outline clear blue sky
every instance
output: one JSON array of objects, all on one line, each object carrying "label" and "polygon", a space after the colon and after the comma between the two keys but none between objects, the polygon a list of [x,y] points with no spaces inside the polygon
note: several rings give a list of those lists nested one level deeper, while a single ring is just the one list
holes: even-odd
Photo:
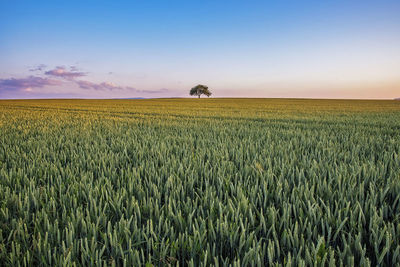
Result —
[{"label": "clear blue sky", "polygon": [[199,83],[208,85],[216,97],[230,96],[267,97],[364,98],[387,98],[400,97],[400,1],[170,1],[23,1],[1,0],[0,5],[0,98],[84,97],[91,98],[136,97],[161,97],[188,96],[189,89]]}]

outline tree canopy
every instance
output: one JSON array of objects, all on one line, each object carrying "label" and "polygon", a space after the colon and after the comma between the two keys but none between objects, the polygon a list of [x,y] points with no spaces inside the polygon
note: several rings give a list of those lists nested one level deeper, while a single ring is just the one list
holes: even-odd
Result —
[{"label": "tree canopy", "polygon": [[192,88],[191,87],[190,94],[192,96],[198,96],[199,99],[202,94],[203,94],[209,97],[212,93],[209,91],[208,86],[202,85],[200,84],[196,86]]}]

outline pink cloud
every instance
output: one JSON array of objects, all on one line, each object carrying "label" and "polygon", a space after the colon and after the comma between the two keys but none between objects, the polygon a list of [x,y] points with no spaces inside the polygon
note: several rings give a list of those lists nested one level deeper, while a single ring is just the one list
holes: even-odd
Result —
[{"label": "pink cloud", "polygon": [[[119,90],[118,94],[155,94],[159,93],[161,94],[169,92],[169,90],[164,88],[156,90],[139,90],[130,86],[123,86],[107,81],[98,83],[85,80],[78,80],[77,78],[88,75],[84,72],[80,72],[75,66],[66,67],[62,66],[58,66],[45,72],[46,65],[40,64],[30,69],[30,71],[40,72],[44,75],[50,76],[52,77],[41,76],[43,77],[35,76],[30,76],[23,78],[8,78],[0,79],[0,96],[4,97],[29,95],[29,96],[41,94],[42,95],[76,92],[76,86],[82,89],[100,91],[105,92],[100,94],[108,94],[107,92],[115,91]],[[50,89],[51,91],[45,89],[39,90],[35,90],[35,88],[43,88],[48,86],[58,87],[56,91]]]},{"label": "pink cloud", "polygon": [[144,93],[151,93],[149,94],[156,93],[164,93],[169,92],[169,89],[163,88],[156,90],[137,90],[137,92]]},{"label": "pink cloud", "polygon": [[80,77],[86,76],[86,73],[77,71],[77,68],[73,66],[70,69],[70,71],[66,69],[66,68],[62,66],[59,66],[51,70],[45,72],[46,75],[50,75],[52,76],[59,77],[67,79],[74,79]]},{"label": "pink cloud", "polygon": [[120,89],[124,89],[123,87],[115,85],[114,83],[109,82],[95,83],[87,81],[80,80],[75,82],[81,87],[79,88],[85,89],[104,90],[111,90]]},{"label": "pink cloud", "polygon": [[157,90],[137,90],[136,88],[128,86],[125,87],[116,85],[113,83],[109,82],[95,83],[87,81],[81,80],[75,82],[83,89],[106,90],[110,91],[115,90],[126,90],[131,92],[140,93],[146,93],[150,94],[155,93],[165,93],[169,91],[169,90],[164,88]]},{"label": "pink cloud", "polygon": [[58,86],[62,84],[62,81],[47,78],[43,78],[34,76],[30,76],[26,78],[16,78],[0,79],[0,90],[13,90],[17,91],[20,90],[31,91],[33,87],[34,88],[42,88],[46,86]]}]

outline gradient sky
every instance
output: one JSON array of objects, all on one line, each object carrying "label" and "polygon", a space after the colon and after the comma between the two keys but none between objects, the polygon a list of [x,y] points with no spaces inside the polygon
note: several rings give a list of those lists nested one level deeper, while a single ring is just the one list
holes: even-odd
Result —
[{"label": "gradient sky", "polygon": [[0,98],[66,98],[173,97],[186,97],[191,87],[199,83],[209,85],[214,97],[301,97],[324,98],[389,98],[400,97],[400,1],[245,1],[35,1],[1,0],[0,5]]}]

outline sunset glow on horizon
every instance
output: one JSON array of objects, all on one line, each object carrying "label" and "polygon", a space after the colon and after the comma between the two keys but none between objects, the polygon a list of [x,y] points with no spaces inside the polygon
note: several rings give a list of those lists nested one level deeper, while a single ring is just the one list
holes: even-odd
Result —
[{"label": "sunset glow on horizon", "polygon": [[0,99],[53,98],[125,98],[188,97],[189,89],[199,83],[208,85],[213,93],[212,97],[268,97],[376,99],[400,98],[400,1],[387,1],[253,1],[130,1],[103,2],[99,1],[40,1],[1,1],[0,9]]}]

